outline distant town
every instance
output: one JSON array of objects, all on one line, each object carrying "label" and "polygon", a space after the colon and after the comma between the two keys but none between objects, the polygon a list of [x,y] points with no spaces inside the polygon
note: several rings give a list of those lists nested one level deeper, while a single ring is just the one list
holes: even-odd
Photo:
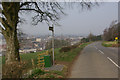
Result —
[{"label": "distant town", "polygon": [[[38,37],[37,35],[37,37],[25,35],[23,36],[17,37],[19,38],[19,42],[20,48],[19,50],[20,54],[26,53],[30,53],[39,52],[46,49],[46,44],[51,41],[52,37],[51,35],[47,35],[41,36]],[[69,43],[69,45],[73,45],[79,42],[80,42],[80,41],[83,37],[82,36],[68,35],[62,36],[64,35],[58,35],[60,36],[56,36],[55,35],[54,40],[58,40],[61,41],[62,40],[70,42]],[[2,36],[0,39],[0,56],[4,55],[2,56],[4,56],[6,51],[6,42],[4,38]],[[67,44],[66,45],[67,47]],[[52,49],[52,46],[51,47]]]}]

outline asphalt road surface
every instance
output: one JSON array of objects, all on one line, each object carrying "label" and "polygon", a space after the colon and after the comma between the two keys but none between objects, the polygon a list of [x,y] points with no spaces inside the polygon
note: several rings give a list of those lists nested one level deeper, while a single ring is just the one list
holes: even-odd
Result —
[{"label": "asphalt road surface", "polygon": [[101,42],[95,42],[85,47],[78,59],[74,64],[72,68],[70,78],[118,78],[118,70],[120,67],[118,65],[118,49],[116,48],[111,48],[103,47],[101,44]]}]

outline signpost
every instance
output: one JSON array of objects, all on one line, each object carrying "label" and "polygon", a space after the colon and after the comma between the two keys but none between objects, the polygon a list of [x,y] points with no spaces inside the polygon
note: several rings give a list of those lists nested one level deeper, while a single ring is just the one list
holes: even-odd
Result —
[{"label": "signpost", "polygon": [[49,25],[49,30],[52,31],[52,43],[53,55],[53,66],[54,64],[54,29],[53,24],[51,28]]}]

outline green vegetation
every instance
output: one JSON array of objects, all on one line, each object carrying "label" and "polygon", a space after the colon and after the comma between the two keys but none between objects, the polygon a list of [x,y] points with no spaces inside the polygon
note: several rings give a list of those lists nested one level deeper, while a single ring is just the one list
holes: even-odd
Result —
[{"label": "green vegetation", "polygon": [[[20,56],[22,61],[23,61],[27,62],[29,67],[31,67],[32,66],[31,59],[33,59],[36,66],[37,62],[38,53],[39,54],[45,52],[45,49],[44,51],[33,53],[21,54]],[[2,60],[2,64],[5,64],[5,57],[3,55]]]},{"label": "green vegetation", "polygon": [[2,68],[2,65],[1,67],[2,63],[2,57],[0,55],[0,68]]},{"label": "green vegetation", "polygon": [[102,45],[105,47],[118,47],[118,42],[116,41],[105,41],[101,43],[103,44]]},{"label": "green vegetation", "polygon": [[[86,45],[90,44],[90,42],[88,43],[84,43],[82,44],[78,47],[67,52],[62,52],[58,51],[62,48],[56,48],[55,51],[55,60],[60,61],[72,61],[77,54],[79,54],[79,53]],[[46,51],[45,49],[44,51],[33,53],[21,54],[20,56],[22,61],[28,62],[27,63],[28,67],[30,68],[32,65],[31,59],[35,60],[34,61],[34,64],[37,65],[37,60],[38,54],[40,54]],[[2,61],[4,65],[5,62],[5,57],[1,57],[3,58]]]},{"label": "green vegetation", "polygon": [[59,61],[63,61],[70,62],[76,57],[74,56],[77,56],[80,52],[86,45],[90,44],[90,42],[88,43],[84,43],[82,44],[78,47],[67,52],[61,52],[60,54],[59,50],[61,49],[55,49],[55,60]]},{"label": "green vegetation", "polygon": [[[38,77],[47,78],[61,78],[65,77],[65,76],[67,73],[67,67],[62,71],[43,71],[39,69],[34,69],[36,67],[37,68],[37,63],[38,65],[37,61],[38,63],[38,54],[40,54],[46,52],[46,50],[43,51],[34,53],[21,54],[20,56],[22,61],[26,62],[26,69],[30,70],[31,69],[33,69],[33,72],[32,75],[28,76],[31,78],[40,78]],[[73,46],[71,47],[70,45],[71,49],[66,52],[62,51],[64,52],[60,52],[60,49],[62,48],[56,48],[55,51],[55,61],[59,62],[60,61],[71,63],[73,60],[80,52],[86,45],[90,44],[90,42],[86,43],[85,43],[78,45],[76,46],[78,47]],[[3,57],[3,66],[5,62],[5,57]],[[34,61],[34,68],[33,65],[32,60],[31,59],[35,60]],[[52,51],[50,50],[47,52],[51,52]],[[23,72],[27,73],[26,72],[27,70]],[[72,47],[74,47],[76,48],[73,48]],[[49,54],[51,55],[52,53]]]},{"label": "green vegetation", "polygon": [[38,54],[45,52],[45,49],[44,51],[33,53],[21,54],[20,56],[22,61],[26,61],[28,65],[28,67],[29,69],[32,65],[31,59],[35,60],[34,61],[34,65],[36,66],[37,64],[37,60]]},{"label": "green vegetation", "polygon": [[82,40],[80,41],[85,43],[86,42],[94,41],[98,41],[102,40],[102,36],[100,35],[96,35],[98,36],[91,34],[93,33],[90,33],[87,38],[80,39]]},{"label": "green vegetation", "polygon": [[78,44],[75,45],[62,47],[59,51],[60,53],[63,52],[67,52],[78,47],[80,45]]},{"label": "green vegetation", "polygon": [[[61,48],[59,48],[55,49],[55,61],[58,61],[59,63],[59,61],[71,63],[73,60],[80,52],[86,45],[90,44],[90,42],[88,43],[84,43],[80,45],[76,45],[78,47],[74,48],[72,48],[70,47],[72,46],[67,46],[71,48],[72,49],[68,50],[67,52],[60,52]],[[67,77],[65,76],[67,73],[67,67],[70,67],[68,66],[66,67],[63,67],[65,68],[61,71],[42,71],[38,69],[32,72],[34,73],[33,74],[29,76],[32,78],[63,78]],[[75,46],[75,44],[74,46],[71,47],[76,47]]]},{"label": "green vegetation", "polygon": [[32,75],[29,76],[29,78],[33,78],[35,76],[42,75],[46,73],[40,69],[33,69]]},{"label": "green vegetation", "polygon": [[32,73],[33,74],[28,77],[30,78],[63,78],[64,74],[64,70],[60,71],[44,71],[40,69],[36,68],[38,69],[33,69]]},{"label": "green vegetation", "polygon": [[0,66],[2,63],[2,57],[0,55]]}]

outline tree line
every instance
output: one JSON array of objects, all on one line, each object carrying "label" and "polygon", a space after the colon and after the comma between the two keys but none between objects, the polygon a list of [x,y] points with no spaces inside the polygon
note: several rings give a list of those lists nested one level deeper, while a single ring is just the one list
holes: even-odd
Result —
[{"label": "tree line", "polygon": [[112,21],[109,27],[110,28],[106,28],[103,33],[103,40],[108,41],[114,41],[115,39],[115,37],[120,37],[118,33],[119,33],[120,29],[120,23],[116,23],[116,19],[115,21]]},{"label": "tree line", "polygon": [[86,38],[81,39],[81,43],[93,41],[98,41],[102,40],[102,35],[97,35],[97,36],[92,34],[91,32]]}]

